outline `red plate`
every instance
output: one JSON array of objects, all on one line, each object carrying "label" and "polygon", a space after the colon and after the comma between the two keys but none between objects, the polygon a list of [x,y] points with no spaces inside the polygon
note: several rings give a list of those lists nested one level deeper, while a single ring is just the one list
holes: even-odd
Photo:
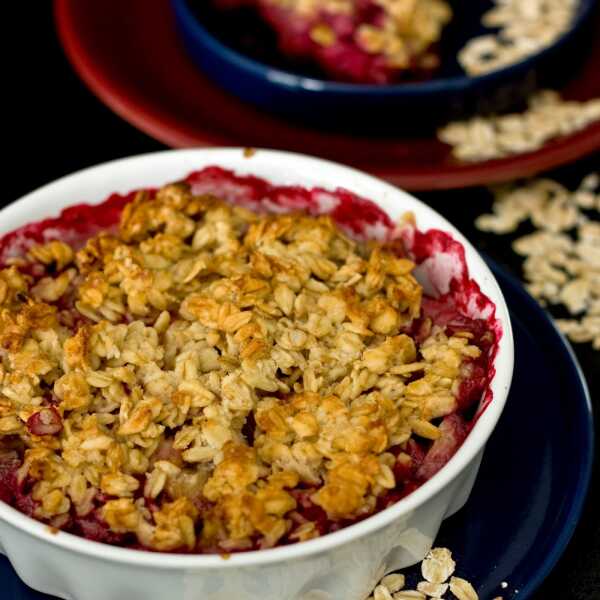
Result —
[{"label": "red plate", "polygon": [[[68,57],[81,77],[97,96],[122,117],[146,133],[171,146],[246,146],[279,148],[320,156],[352,165],[386,179],[403,188],[413,190],[457,188],[521,178],[569,162],[600,149],[600,121],[578,133],[550,142],[540,151],[483,163],[463,164],[453,159],[447,146],[432,138],[408,139],[381,139],[329,133],[297,126],[248,106],[222,91],[202,75],[188,58],[179,41],[169,3],[165,0],[104,0],[100,2],[83,2],[79,0],[55,0],[55,18],[59,36]],[[593,50],[580,76],[565,92],[566,97],[582,100],[600,96],[600,35],[596,35]]]}]

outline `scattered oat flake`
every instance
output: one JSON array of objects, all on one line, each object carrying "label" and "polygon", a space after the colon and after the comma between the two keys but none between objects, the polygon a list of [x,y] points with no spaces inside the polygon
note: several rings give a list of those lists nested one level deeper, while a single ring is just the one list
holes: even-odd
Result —
[{"label": "scattered oat flake", "polygon": [[494,0],[492,8],[484,13],[481,20],[482,25],[490,30],[485,34],[472,38],[458,54],[459,63],[468,74],[474,76],[490,72],[522,60],[550,45],[570,27],[578,7],[577,2],[561,0]]},{"label": "scattered oat flake", "polygon": [[[456,159],[466,162],[479,162],[534,151],[544,146],[548,141],[571,134],[583,129],[593,122],[600,119],[600,97],[581,102],[565,100],[557,92],[545,90],[535,93],[529,100],[527,109],[522,112],[487,116],[477,116],[467,120],[450,122],[438,130],[438,139],[452,147],[452,154]],[[592,177],[581,190],[574,207],[579,206],[590,208],[594,207],[595,196],[589,192],[594,182]],[[563,220],[568,220],[573,214],[573,210],[563,215],[557,215]]]},{"label": "scattered oat flake", "polygon": [[471,583],[470,583],[464,579],[457,577],[452,577],[450,581],[450,590],[458,600],[478,600],[478,595]]},{"label": "scattered oat flake", "polygon": [[405,584],[405,576],[401,574],[393,574],[385,576],[381,581],[381,584],[385,586],[392,594],[404,588]]},{"label": "scattered oat flake", "polygon": [[443,548],[435,548],[426,556],[421,565],[421,571],[424,579],[430,583],[439,584],[444,583],[454,572],[456,564],[449,549]]},{"label": "scattered oat flake", "polygon": [[447,583],[438,584],[425,581],[421,581],[417,586],[417,590],[425,594],[430,597],[437,598],[441,598],[447,591],[449,587]]},{"label": "scattered oat flake", "polygon": [[393,600],[426,600],[426,595],[416,590],[403,590],[393,595]]},{"label": "scattered oat flake", "polygon": [[393,600],[392,594],[386,586],[380,584],[375,588],[374,593],[374,600]]},{"label": "scattered oat flake", "polygon": [[512,186],[503,186],[495,190],[495,201],[490,214],[484,214],[477,218],[475,224],[481,230],[501,234],[514,232],[521,224],[530,221],[535,228],[534,232],[520,237],[512,243],[513,251],[524,257],[523,272],[526,287],[542,306],[562,305],[572,317],[556,321],[559,328],[574,343],[591,343],[594,349],[600,349],[600,222],[598,214],[600,210],[600,177],[598,173],[592,173],[583,179],[578,189],[572,192],[559,183],[548,179],[536,179]]},{"label": "scattered oat flake", "polygon": [[366,600],[416,600],[425,600],[429,598],[436,600],[442,600],[449,588],[458,600],[478,600],[477,594],[470,583],[463,579],[456,577],[452,577],[449,584],[445,582],[454,574],[456,564],[449,549],[443,548],[433,548],[421,563],[421,570],[425,580],[418,583],[417,589],[403,589],[405,584],[405,576],[400,573],[391,574],[383,577],[372,593]]}]

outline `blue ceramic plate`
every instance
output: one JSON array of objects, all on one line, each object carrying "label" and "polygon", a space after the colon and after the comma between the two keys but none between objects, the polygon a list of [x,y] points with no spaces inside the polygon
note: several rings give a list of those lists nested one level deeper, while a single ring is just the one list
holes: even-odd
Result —
[{"label": "blue ceramic plate", "polygon": [[468,40],[488,31],[481,26],[481,16],[493,5],[491,0],[478,0],[470,3],[466,10],[462,2],[454,2],[454,18],[446,28],[440,44],[441,67],[430,80],[386,85],[360,84],[331,81],[312,71],[298,71],[299,67],[282,60],[275,42],[269,43],[270,29],[261,29],[260,19],[255,23],[252,13],[231,13],[224,16],[204,0],[171,0],[182,40],[190,56],[204,73],[234,95],[267,111],[282,114],[297,120],[329,129],[350,126],[355,133],[360,130],[389,134],[399,130],[418,130],[428,125],[477,112],[494,112],[515,106],[538,85],[558,85],[574,73],[573,64],[579,64],[582,54],[588,49],[586,32],[596,0],[580,0],[571,27],[551,45],[519,62],[476,77],[466,75],[456,60],[456,55]]},{"label": "blue ceramic plate", "polygon": [[[491,264],[511,311],[516,348],[514,382],[505,411],[496,430],[490,440],[473,494],[465,508],[444,523],[436,543],[451,548],[459,565],[459,574],[473,582],[484,600],[500,595],[506,600],[528,598],[548,574],[564,551],[580,516],[590,479],[593,450],[593,435],[591,405],[586,385],[572,352],[545,314],[514,279]],[[0,597],[4,600],[49,600],[49,596],[35,592],[20,581],[7,559],[2,557],[0,561]],[[502,581],[509,587],[501,588]]]}]

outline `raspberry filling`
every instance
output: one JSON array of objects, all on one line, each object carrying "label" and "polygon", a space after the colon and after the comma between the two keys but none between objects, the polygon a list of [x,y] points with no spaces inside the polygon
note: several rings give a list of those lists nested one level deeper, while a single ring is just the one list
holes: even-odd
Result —
[{"label": "raspberry filling", "polygon": [[[288,528],[273,545],[284,545],[304,539],[300,532],[311,531],[318,536],[333,532],[389,507],[415,490],[438,472],[459,449],[479,416],[492,400],[490,383],[495,373],[494,362],[502,329],[495,315],[495,307],[469,275],[463,246],[446,233],[436,230],[421,232],[409,220],[397,228],[383,211],[372,202],[341,188],[334,191],[296,186],[278,186],[253,176],[240,176],[219,167],[209,167],[190,174],[185,180],[195,197],[217,196],[228,203],[262,213],[282,214],[301,211],[314,217],[326,214],[348,235],[359,240],[378,239],[398,256],[408,258],[416,264],[415,275],[424,281],[425,292],[418,317],[411,320],[403,331],[418,344],[428,339],[435,328],[442,329],[448,337],[455,335],[465,337],[478,352],[465,359],[462,378],[455,392],[456,409],[434,423],[438,433],[433,440],[418,435],[387,450],[393,457],[394,487],[379,495],[372,509],[352,518],[332,517],[324,502],[316,502],[317,486],[303,482],[292,485],[289,493],[295,506],[287,514]],[[125,195],[114,194],[99,205],[82,204],[65,209],[60,216],[21,227],[0,239],[0,265],[5,268],[11,265],[29,277],[36,287],[59,264],[45,269],[39,262],[23,260],[29,252],[55,241],[66,241],[76,250],[100,232],[115,232],[125,207],[133,203],[136,193]],[[98,491],[88,499],[86,511],[69,510],[51,518],[41,518],[39,514],[40,500],[33,498],[31,491],[36,479],[31,473],[22,476],[24,446],[16,435],[2,435],[0,447],[0,499],[28,515],[46,521],[52,526],[93,540],[137,549],[156,550],[128,531],[118,531],[107,524],[101,509],[112,497],[110,493]],[[42,401],[42,408],[26,419],[25,426],[31,437],[49,440],[62,435],[64,425],[57,396],[52,392]],[[75,333],[92,322],[75,307],[76,293],[72,290],[55,301],[61,325]],[[171,548],[165,551],[200,552],[244,551],[265,547],[264,541],[254,536],[250,542],[238,547],[207,543]],[[146,474],[133,477],[133,499],[149,514],[155,514],[160,509],[157,499],[146,494],[148,483]],[[166,462],[178,468],[183,464],[183,451],[174,447],[173,439],[166,436],[152,455],[152,462]],[[251,447],[264,426],[265,416],[250,412],[240,432]],[[200,517],[196,527],[198,536],[202,528],[202,516],[213,510],[215,504],[197,492],[190,500]],[[286,404],[288,395],[276,391],[272,396]],[[407,377],[407,384],[419,378],[420,371]]]}]

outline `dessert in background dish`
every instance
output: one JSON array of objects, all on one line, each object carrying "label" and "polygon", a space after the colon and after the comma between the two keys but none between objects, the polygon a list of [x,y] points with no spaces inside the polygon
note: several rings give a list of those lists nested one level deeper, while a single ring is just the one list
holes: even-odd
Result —
[{"label": "dessert in background dish", "polygon": [[225,9],[247,6],[254,7],[265,21],[275,30],[280,50],[288,57],[311,61],[317,64],[333,79],[358,83],[386,84],[417,77],[422,77],[434,70],[440,63],[435,50],[445,25],[450,21],[452,14],[449,4],[442,0],[212,0],[217,7]]},{"label": "dessert in background dish", "polygon": [[[410,214],[397,226],[374,204],[347,191],[272,185],[261,179],[210,166],[177,183],[110,198],[99,206],[81,205],[64,210],[60,217],[23,227],[0,239],[0,352],[2,359],[0,410],[0,498],[30,516],[89,539],[137,549],[206,553],[251,550],[303,541],[338,530],[397,502],[437,473],[456,452],[492,396],[489,389],[500,332],[493,304],[468,275],[462,246],[442,231],[419,232]],[[445,290],[438,280],[443,269],[455,274]],[[442,265],[429,258],[443,247]],[[421,285],[415,276],[430,278]]]}]

